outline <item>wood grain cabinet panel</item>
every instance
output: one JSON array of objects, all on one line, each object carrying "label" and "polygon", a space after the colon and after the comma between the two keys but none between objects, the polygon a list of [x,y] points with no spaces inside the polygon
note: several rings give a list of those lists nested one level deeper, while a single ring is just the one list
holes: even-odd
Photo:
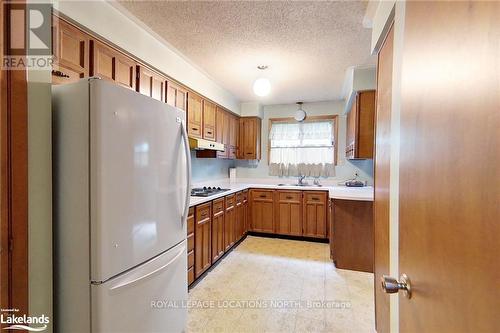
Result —
[{"label": "wood grain cabinet panel", "polygon": [[216,111],[216,142],[224,144],[225,150],[221,152],[220,150],[216,153],[217,158],[228,158],[229,153],[226,147],[228,134],[229,128],[227,120],[228,119],[227,112],[223,109],[217,106]]},{"label": "wood grain cabinet panel", "polygon": [[235,212],[235,195],[230,195],[225,197],[225,209],[224,232],[224,246],[226,251],[230,249],[234,243],[234,231],[235,217],[236,219]]},{"label": "wood grain cabinet panel", "polygon": [[179,85],[176,84],[170,81],[169,81],[165,84],[167,85],[166,94],[166,102],[172,106],[173,106],[185,111],[187,110],[187,90]]},{"label": "wood grain cabinet panel", "polygon": [[195,210],[195,221],[196,225],[195,230],[195,277],[197,278],[210,267],[212,262],[211,251],[212,244],[211,243],[211,234],[212,212],[212,204],[210,201],[209,203],[197,206]]},{"label": "wood grain cabinet panel", "polygon": [[235,236],[235,242],[237,242],[243,237],[244,233],[244,226],[243,205],[243,192],[239,192],[237,193],[236,194],[236,211],[235,228],[234,232]]},{"label": "wood grain cabinet panel", "polygon": [[187,220],[187,244],[188,264],[187,266],[188,270],[187,272],[188,276],[188,286],[194,281],[194,248],[195,246],[194,241],[195,223],[194,208],[190,207]]},{"label": "wood grain cabinet panel", "polygon": [[216,137],[216,105],[204,99],[203,104],[203,138],[207,140],[215,141]]},{"label": "wood grain cabinet panel", "polygon": [[192,92],[188,92],[187,109],[188,128],[188,132],[189,136],[198,138],[202,138],[203,118],[203,101],[202,97]]},{"label": "wood grain cabinet panel", "polygon": [[229,154],[228,158],[231,159],[236,159],[238,156],[238,150],[239,122],[239,118],[233,115],[229,115]]},{"label": "wood grain cabinet panel", "polygon": [[303,191],[303,236],[318,238],[327,238],[327,193],[318,191]]},{"label": "wood grain cabinet panel", "polygon": [[250,190],[250,194],[251,226],[252,231],[270,233],[274,233],[274,201],[273,197],[274,191],[272,190],[262,190]]},{"label": "wood grain cabinet panel", "polygon": [[374,250],[373,223],[373,203],[369,201],[337,200],[333,200],[333,233],[332,237],[333,253],[333,257],[337,268],[362,271],[373,272]]},{"label": "wood grain cabinet panel", "polygon": [[239,154],[238,159],[256,160],[261,160],[261,119],[258,117],[240,117],[239,120]]},{"label": "wood grain cabinet panel", "polygon": [[374,138],[375,100],[375,90],[368,90],[366,91],[361,91],[357,93],[350,111],[347,116],[346,147],[346,158],[351,159],[369,159],[373,158]]},{"label": "wood grain cabinet panel", "polygon": [[137,91],[142,94],[153,98],[160,101],[164,102],[166,101],[165,96],[166,77],[151,70],[143,66],[137,66]]},{"label": "wood grain cabinet panel", "polygon": [[60,20],[57,16],[53,16],[53,57],[52,84],[62,84],[74,82],[82,78],[89,76],[89,35],[80,30],[63,20]]},{"label": "wood grain cabinet panel", "polygon": [[243,191],[243,208],[244,230],[244,234],[247,234],[250,229],[249,223],[250,221],[249,215],[249,211],[248,190],[244,190],[246,191]]},{"label": "wood grain cabinet panel", "polygon": [[214,263],[223,255],[225,250],[224,239],[224,222],[225,216],[224,197],[213,201],[212,231],[212,263]]},{"label": "wood grain cabinet panel", "polygon": [[90,71],[90,75],[99,77],[106,80],[112,81],[125,87],[135,90],[136,76],[136,63],[133,59],[129,58],[121,53],[97,40],[91,40],[90,43],[91,56]]},{"label": "wood grain cabinet panel", "polygon": [[276,228],[274,233],[284,235],[302,236],[302,197],[301,191],[296,191],[280,190],[277,192],[276,213],[276,218],[275,222]]}]

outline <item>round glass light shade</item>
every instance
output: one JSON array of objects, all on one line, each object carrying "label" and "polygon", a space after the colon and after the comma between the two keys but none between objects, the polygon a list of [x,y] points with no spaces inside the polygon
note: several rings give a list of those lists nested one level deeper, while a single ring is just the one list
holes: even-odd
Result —
[{"label": "round glass light shade", "polygon": [[269,80],[265,78],[259,78],[254,82],[253,87],[254,92],[257,96],[261,96],[262,97],[268,95],[271,89],[271,86]]},{"label": "round glass light shade", "polygon": [[300,122],[304,120],[305,120],[306,116],[306,112],[304,110],[300,109],[298,110],[297,110],[294,117],[296,121]]}]

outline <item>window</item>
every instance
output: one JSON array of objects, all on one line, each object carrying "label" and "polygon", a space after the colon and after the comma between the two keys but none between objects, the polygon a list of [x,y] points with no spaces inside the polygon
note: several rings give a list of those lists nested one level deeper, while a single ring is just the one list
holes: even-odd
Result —
[{"label": "window", "polygon": [[290,118],[282,119],[270,119],[269,146],[269,169],[271,175],[280,176],[296,176],[303,175],[313,177],[323,177],[334,176],[336,160],[336,116],[326,117],[309,117],[306,121],[299,123]]}]

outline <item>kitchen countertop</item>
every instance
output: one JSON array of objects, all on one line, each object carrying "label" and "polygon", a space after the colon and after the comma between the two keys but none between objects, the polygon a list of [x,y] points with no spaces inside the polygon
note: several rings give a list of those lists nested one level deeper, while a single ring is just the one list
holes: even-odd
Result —
[{"label": "kitchen countertop", "polygon": [[190,207],[207,202],[247,189],[256,188],[290,190],[295,190],[328,191],[330,199],[357,200],[362,201],[373,201],[373,196],[374,190],[372,186],[361,187],[361,188],[341,186],[337,185],[328,185],[326,184],[320,187],[314,186],[279,186],[270,182],[246,182],[240,181],[232,183],[226,180],[221,180],[204,183],[205,184],[194,184],[193,187],[214,186],[229,189],[229,191],[222,192],[208,197],[195,197],[191,196],[190,203]]}]

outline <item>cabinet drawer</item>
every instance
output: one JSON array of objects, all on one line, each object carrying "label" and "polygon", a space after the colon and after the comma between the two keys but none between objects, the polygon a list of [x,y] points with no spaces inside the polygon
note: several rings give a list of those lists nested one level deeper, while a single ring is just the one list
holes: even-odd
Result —
[{"label": "cabinet drawer", "polygon": [[193,250],[194,248],[194,233],[193,233],[189,235],[188,234],[187,241],[187,252],[189,252]]},{"label": "cabinet drawer", "polygon": [[253,190],[252,195],[252,199],[255,200],[273,200],[273,191],[271,190]]},{"label": "cabinet drawer", "polygon": [[211,203],[207,203],[207,204],[200,205],[196,207],[196,223],[199,223],[204,220],[212,218],[211,217]]},{"label": "cabinet drawer", "polygon": [[187,272],[188,280],[188,285],[189,285],[194,282],[194,266],[190,268],[189,268]]},{"label": "cabinet drawer", "polygon": [[190,207],[187,222],[187,235],[194,233],[194,209]]},{"label": "cabinet drawer", "polygon": [[234,206],[235,202],[235,195],[228,195],[230,196],[226,196],[225,198],[226,206],[225,204],[226,208],[227,209],[228,209]]},{"label": "cabinet drawer", "polygon": [[243,194],[243,200],[244,202],[248,200],[248,190],[244,190],[242,196]]},{"label": "cabinet drawer", "polygon": [[188,132],[189,136],[197,137],[201,138],[202,136],[201,126],[197,124],[193,124],[192,123],[188,124]]},{"label": "cabinet drawer", "polygon": [[239,205],[242,203],[243,199],[243,194],[242,192],[238,192],[237,194],[236,192],[236,204]]},{"label": "cabinet drawer", "polygon": [[189,252],[188,251],[187,260],[187,267],[190,268],[193,266],[194,266],[194,252],[193,250]]},{"label": "cabinet drawer", "polygon": [[306,192],[304,193],[305,199],[306,202],[315,203],[319,203],[326,204],[327,196],[327,192],[311,191],[310,192]]},{"label": "cabinet drawer", "polygon": [[279,191],[279,201],[290,201],[297,202],[301,200],[302,194],[300,191]]},{"label": "cabinet drawer", "polygon": [[214,200],[213,203],[213,215],[215,215],[220,212],[224,210],[224,198],[219,198],[221,199]]},{"label": "cabinet drawer", "polygon": [[203,138],[207,140],[215,141],[215,129],[212,127],[204,126],[203,132]]}]

